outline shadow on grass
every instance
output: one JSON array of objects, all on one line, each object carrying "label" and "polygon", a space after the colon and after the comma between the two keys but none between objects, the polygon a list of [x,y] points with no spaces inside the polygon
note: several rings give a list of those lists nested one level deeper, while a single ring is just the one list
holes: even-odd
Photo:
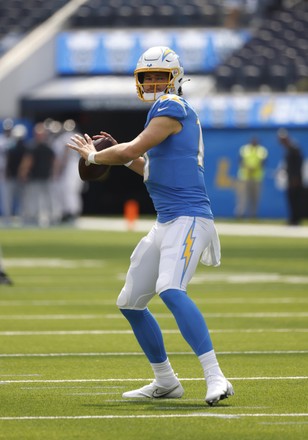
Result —
[{"label": "shadow on grass", "polygon": [[211,407],[204,402],[200,400],[195,402],[187,401],[188,402],[183,401],[179,402],[171,401],[167,399],[155,400],[150,399],[148,400],[142,399],[142,401],[130,400],[124,399],[122,400],[118,400],[114,402],[103,402],[100,404],[83,404],[82,407],[93,408],[100,408],[106,410],[114,409],[126,411],[128,407],[140,411],[171,411],[175,410],[177,411],[202,410],[202,411],[206,410],[211,411],[220,408],[222,409],[232,407],[234,406],[226,403],[228,402],[220,402],[219,405]]}]

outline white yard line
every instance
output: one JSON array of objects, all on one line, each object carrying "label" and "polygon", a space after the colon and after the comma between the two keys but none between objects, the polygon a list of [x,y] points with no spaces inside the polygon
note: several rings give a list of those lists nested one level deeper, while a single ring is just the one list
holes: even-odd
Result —
[{"label": "white yard line", "polygon": [[[0,315],[0,320],[70,320],[77,320],[110,319],[123,319],[122,314],[119,313],[115,314],[53,314],[21,315]],[[203,315],[207,318],[299,318],[308,317],[308,312],[260,312],[252,313],[244,312],[242,313],[207,313]],[[170,319],[174,319],[171,313],[155,313],[155,316],[159,318]]]},{"label": "white yard line", "polygon": [[[144,352],[92,352],[86,353],[82,352],[78,353],[69,353],[5,353],[0,354],[0,358],[6,358],[41,357],[94,357],[127,356],[144,356]],[[218,355],[267,355],[272,354],[277,355],[300,354],[307,354],[308,350],[278,350],[270,351],[272,350],[265,351],[267,350],[261,351],[256,350],[252,351],[225,351],[217,352]],[[180,356],[193,355],[193,352],[168,352],[169,355]]]},{"label": "white yard line", "polygon": [[35,420],[71,420],[94,419],[153,419],[170,418],[168,419],[177,418],[205,418],[207,417],[227,419],[256,417],[269,418],[278,418],[297,417],[301,418],[308,417],[308,413],[276,413],[272,414],[268,413],[246,413],[224,414],[211,412],[209,408],[209,412],[205,412],[185,414],[154,414],[120,415],[116,414],[102,415],[97,415],[55,416],[22,416],[4,417],[0,417],[0,421]]},{"label": "white yard line", "polygon": [[[67,330],[69,331],[61,330],[55,330],[53,331],[0,331],[0,336],[57,336],[78,335],[76,336],[85,335],[129,335],[133,334],[133,330]],[[251,334],[262,333],[308,333],[308,328],[304,328],[300,329],[296,328],[272,329],[260,328],[258,329],[218,329],[210,330],[210,333],[220,334],[231,333],[247,333]],[[163,334],[180,334],[179,330],[175,329],[163,329]]]},{"label": "white yard line", "polygon": [[[293,275],[274,273],[258,272],[244,273],[240,274],[224,272],[219,270],[214,273],[210,272],[200,273],[195,274],[191,281],[191,284],[196,284],[224,282],[231,284],[240,284],[252,282],[255,283],[272,283],[295,284],[308,284],[308,276]],[[6,267],[36,268],[43,267],[54,269],[72,269],[85,267],[88,268],[104,267],[104,262],[100,260],[76,260],[54,259],[44,258],[40,259],[6,258]],[[121,280],[125,280],[126,273],[120,273],[117,278]],[[60,300],[57,304],[64,304]]]},{"label": "white yard line", "polygon": [[[37,306],[41,307],[42,306],[47,307],[52,306],[50,307],[59,306],[66,306],[70,307],[75,306],[106,306],[111,305],[115,306],[116,300],[73,300],[32,300],[0,300],[0,307],[8,306],[11,307]],[[280,303],[279,298],[278,298],[276,303]],[[304,297],[303,299],[305,303],[306,302]],[[280,299],[283,301],[283,298]],[[301,298],[298,299],[301,301]],[[292,298],[289,299],[292,300]],[[308,297],[307,300],[308,303]],[[266,299],[263,300],[266,301]],[[293,300],[296,301],[296,299]]]},{"label": "white yard line", "polygon": [[308,424],[308,421],[284,421],[282,422],[261,422],[258,424],[263,425],[299,425]]},{"label": "white yard line", "polygon": [[[239,223],[229,223],[216,221],[215,223],[219,234],[224,235],[247,236],[283,237],[302,238],[308,238],[308,226],[291,226],[276,224],[261,224]],[[76,228],[84,230],[127,231],[128,231],[128,225],[124,218],[94,218],[80,217],[76,223]],[[148,220],[140,220],[136,221],[133,230],[137,232],[148,232],[155,223],[155,219]]]},{"label": "white yard line", "polygon": [[53,268],[58,268],[71,269],[85,267],[83,268],[102,267],[106,264],[103,260],[84,260],[80,259],[74,260],[70,260],[59,258],[6,258],[5,263],[5,267],[18,267],[29,268],[36,267],[38,268],[42,267]]},{"label": "white yard line", "polygon": [[252,282],[255,283],[272,283],[295,284],[308,284],[308,276],[304,276],[284,275],[276,273],[244,273],[240,274],[232,273],[222,273],[218,272],[214,274],[204,273],[199,273],[194,276],[191,281],[191,284],[202,284],[208,282],[225,282],[231,284],[244,284]]},{"label": "white yard line", "polygon": [[[278,297],[270,298],[262,297],[254,298],[236,297],[202,298],[194,298],[194,301],[199,304],[308,304],[308,298],[304,297],[300,298],[290,297]],[[72,300],[32,300],[0,300],[0,307],[7,307],[41,306],[48,307],[61,306],[65,307],[80,306],[109,306],[107,305],[115,306],[115,300],[80,300],[76,301]]]},{"label": "white yard line", "polygon": [[[2,381],[2,384],[6,384],[33,383],[44,383],[48,384],[53,383],[106,383],[121,382],[119,383],[128,382],[143,382],[152,381],[152,378],[114,378],[98,379],[92,378],[94,379],[28,379],[8,380]],[[231,377],[227,379],[234,381],[256,381],[295,380],[307,380],[308,376],[275,376],[271,377],[265,376],[258,377]],[[199,378],[180,378],[181,381],[205,381],[204,376]]]},{"label": "white yard line", "polygon": [[[249,312],[245,312],[241,313],[208,313],[202,314],[207,318],[223,318],[221,319],[228,318],[264,318],[295,318],[308,317],[308,312],[257,312],[253,313]],[[174,319],[173,314],[163,313],[155,313],[155,316],[159,318],[170,319]],[[114,319],[112,320],[122,318],[122,316],[118,314],[106,314],[104,318]]]}]

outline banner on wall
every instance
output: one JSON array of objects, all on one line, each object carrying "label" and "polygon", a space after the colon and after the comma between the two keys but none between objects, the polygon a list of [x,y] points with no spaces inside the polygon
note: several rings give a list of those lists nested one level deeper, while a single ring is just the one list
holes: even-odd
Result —
[{"label": "banner on wall", "polygon": [[250,38],[250,31],[221,29],[213,30],[177,30],[171,31],[157,30],[139,31],[118,30],[112,31],[74,31],[60,33],[57,38],[56,49],[56,69],[58,74],[66,75],[83,74],[132,74],[141,53],[150,47],[158,45],[170,47],[178,53],[187,73],[204,73],[212,71],[234,51],[243,46]]},{"label": "banner on wall", "polygon": [[248,127],[255,128],[263,128],[280,126],[301,127],[308,125],[308,94],[295,95],[277,94],[278,95],[255,96],[244,95],[242,96],[218,96],[199,99],[193,102],[193,103],[199,114],[201,125],[205,128],[244,128]]}]

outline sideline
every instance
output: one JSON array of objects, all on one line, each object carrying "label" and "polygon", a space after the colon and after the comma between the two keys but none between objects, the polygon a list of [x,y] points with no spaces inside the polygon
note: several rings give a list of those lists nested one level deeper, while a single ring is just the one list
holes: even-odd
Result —
[{"label": "sideline", "polygon": [[[294,238],[308,238],[308,226],[291,226],[275,224],[262,224],[240,223],[217,222],[215,222],[218,233],[222,235],[245,236],[285,237]],[[75,225],[76,229],[87,230],[122,231],[126,231],[130,230],[136,232],[148,232],[154,224],[155,219],[147,220],[137,220],[134,224],[130,224],[123,218],[107,218],[103,217],[97,218],[82,217],[76,220]]]}]

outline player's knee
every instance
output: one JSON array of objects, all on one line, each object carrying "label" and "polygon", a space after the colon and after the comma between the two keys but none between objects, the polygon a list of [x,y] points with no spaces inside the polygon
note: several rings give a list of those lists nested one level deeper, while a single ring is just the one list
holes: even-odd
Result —
[{"label": "player's knee", "polygon": [[116,304],[118,308],[130,308],[130,301],[129,303],[130,296],[125,288],[123,288],[118,297],[117,300]]},{"label": "player's knee", "polygon": [[167,273],[161,273],[156,283],[156,292],[160,293],[166,291],[164,290],[168,290],[170,288],[171,278],[169,274]]}]

